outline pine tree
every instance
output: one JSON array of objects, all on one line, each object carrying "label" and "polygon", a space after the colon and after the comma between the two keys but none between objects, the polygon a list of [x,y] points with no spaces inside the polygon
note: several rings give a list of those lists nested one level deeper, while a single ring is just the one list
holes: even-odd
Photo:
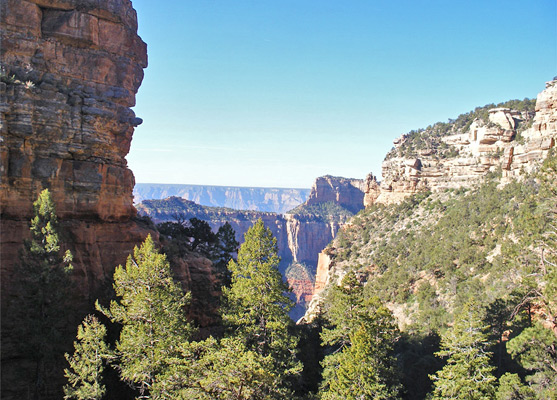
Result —
[{"label": "pine tree", "polygon": [[229,264],[231,275],[231,287],[223,289],[225,303],[222,314],[224,323],[230,328],[230,336],[242,341],[247,351],[252,351],[265,358],[270,356],[273,361],[270,372],[274,374],[277,380],[281,381],[300,372],[300,365],[295,358],[297,339],[288,332],[292,322],[287,314],[293,305],[286,295],[288,288],[284,282],[278,269],[279,259],[276,240],[269,229],[264,226],[263,222],[260,218],[245,234],[245,241],[240,248],[237,263],[233,259]]},{"label": "pine tree", "polygon": [[218,277],[222,286],[230,286],[231,280],[231,274],[227,267],[228,263],[233,259],[233,255],[238,251],[239,244],[236,240],[235,236],[235,232],[231,225],[227,222],[219,228],[216,235],[217,237],[217,246],[211,257]]},{"label": "pine tree", "polygon": [[273,361],[270,355],[265,356],[246,348],[242,339],[234,338],[223,338],[218,344],[214,339],[209,339],[206,353],[200,362],[202,369],[202,376],[198,383],[202,392],[208,399],[231,400],[243,400],[273,398],[282,394],[289,394],[281,388],[280,382],[273,372]]},{"label": "pine tree", "polygon": [[74,344],[75,350],[72,356],[66,353],[65,355],[70,367],[64,370],[65,375],[68,380],[69,384],[64,387],[65,399],[92,400],[100,399],[106,394],[106,389],[102,381],[102,375],[104,368],[104,362],[110,357],[111,353],[105,341],[106,333],[106,328],[95,316],[89,315],[84,319],[82,324],[78,327],[77,340]]},{"label": "pine tree", "polygon": [[454,324],[441,338],[441,349],[436,355],[448,358],[445,367],[430,377],[434,382],[434,390],[430,399],[452,399],[481,400],[493,398],[496,379],[493,374],[494,367],[490,366],[491,353],[486,350],[489,346],[487,327],[483,323],[483,312],[476,303],[470,301],[465,304],[460,312],[456,315]]},{"label": "pine tree", "polygon": [[400,387],[394,354],[394,346],[399,336],[392,314],[376,297],[365,298],[363,294],[363,285],[353,272],[349,272],[338,287],[334,287],[329,295],[330,303],[325,315],[328,321],[328,327],[324,328],[321,336],[324,345],[328,346],[330,354],[326,356],[322,364],[324,368],[321,392],[321,398],[328,400],[339,399],[392,399],[398,396]]},{"label": "pine tree", "polygon": [[538,399],[549,400],[557,399],[557,356],[557,338],[552,330],[544,327],[539,322],[533,326],[525,329],[521,334],[510,340],[507,347],[510,354],[519,361],[524,368],[532,372],[532,375],[527,376],[526,380],[535,391]]},{"label": "pine tree", "polygon": [[116,345],[117,366],[122,380],[139,390],[141,398],[151,398],[155,399],[166,398],[165,390],[170,385],[164,379],[168,374],[170,368],[175,359],[181,359],[181,353],[192,333],[192,329],[185,319],[184,308],[188,300],[188,296],[184,296],[180,287],[173,280],[169,264],[164,256],[156,251],[153,240],[150,235],[139,248],[135,247],[133,257],[129,255],[125,268],[119,265],[114,272],[114,288],[119,300],[111,302],[109,310],[104,309],[97,304],[97,308],[114,322],[122,325],[120,337]]},{"label": "pine tree", "polygon": [[59,236],[59,227],[54,203],[48,189],[44,189],[33,204],[34,216],[30,223],[31,239],[25,241],[20,257],[20,263],[16,273],[19,298],[10,308],[6,316],[12,321],[22,321],[16,328],[20,353],[29,357],[35,362],[34,387],[34,397],[39,399],[43,396],[49,381],[54,380],[52,375],[57,369],[56,364],[59,357],[64,353],[67,321],[65,320],[70,302],[69,291],[71,287],[72,255],[69,250],[62,254]]},{"label": "pine tree", "polygon": [[495,398],[497,400],[536,400],[536,392],[529,387],[523,384],[520,378],[517,374],[506,373],[500,377],[498,386]]}]

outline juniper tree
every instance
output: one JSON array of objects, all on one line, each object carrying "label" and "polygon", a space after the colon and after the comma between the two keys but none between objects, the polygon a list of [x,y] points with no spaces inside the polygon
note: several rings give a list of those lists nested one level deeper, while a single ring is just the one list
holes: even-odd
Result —
[{"label": "juniper tree", "polygon": [[530,386],[536,393],[538,399],[549,400],[557,399],[557,337],[553,331],[543,326],[539,322],[530,327],[525,329],[521,334],[510,340],[507,347],[509,352],[526,370],[531,371],[531,375],[527,376],[526,379]]}]

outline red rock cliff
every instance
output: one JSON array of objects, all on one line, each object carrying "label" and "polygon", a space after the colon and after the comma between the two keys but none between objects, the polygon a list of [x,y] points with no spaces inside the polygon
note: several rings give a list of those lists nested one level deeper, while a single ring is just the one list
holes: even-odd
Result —
[{"label": "red rock cliff", "polygon": [[143,70],[147,65],[146,44],[138,37],[136,13],[129,0],[8,0],[2,3],[1,24],[2,45],[1,49],[2,75],[0,107],[1,151],[0,207],[2,222],[2,293],[9,288],[10,272],[23,239],[27,235],[33,202],[40,190],[47,187],[51,190],[63,227],[69,231],[69,247],[74,250],[76,272],[82,288],[87,292],[100,280],[110,275],[116,264],[123,262],[130,249],[144,238],[146,232],[131,220],[136,214],[132,201],[134,178],[125,160],[130,147],[134,126],[141,122],[129,107],[135,106],[135,96],[143,77]]}]

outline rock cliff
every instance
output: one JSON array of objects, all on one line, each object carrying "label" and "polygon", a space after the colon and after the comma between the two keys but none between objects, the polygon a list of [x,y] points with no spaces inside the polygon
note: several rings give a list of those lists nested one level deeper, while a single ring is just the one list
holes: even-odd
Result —
[{"label": "rock cliff", "polygon": [[355,214],[362,209],[365,185],[365,181],[358,179],[349,179],[341,177],[335,177],[327,175],[322,177],[317,178],[312,188],[308,199],[305,204],[308,205],[331,202],[335,203]]},{"label": "rock cliff", "polygon": [[28,0],[8,0],[2,13],[1,82],[1,160],[0,205],[2,220],[2,292],[9,291],[10,271],[23,238],[27,233],[33,202],[41,189],[48,187],[52,193],[63,227],[69,230],[76,259],[76,274],[82,278],[80,283],[86,292],[110,274],[114,263],[122,262],[132,246],[145,236],[145,230],[132,221],[136,212],[132,204],[133,174],[127,167],[125,157],[129,150],[134,127],[141,122],[129,107],[135,106],[135,96],[143,77],[143,70],[147,65],[146,45],[137,35],[136,14],[129,0]]},{"label": "rock cliff", "polygon": [[[123,263],[133,246],[143,241],[150,229],[134,221],[136,211],[132,204],[133,174],[127,167],[126,159],[135,126],[142,122],[131,110],[147,64],[146,44],[138,37],[136,15],[130,0],[4,0],[1,5],[0,88],[0,159],[1,276],[2,309],[12,301],[13,273],[24,238],[29,236],[29,221],[32,215],[32,203],[43,188],[50,188],[56,206],[65,244],[74,254],[74,278],[76,282],[76,308],[91,301],[106,284],[116,265]],[[18,398],[27,382],[12,377],[13,365],[21,365],[20,354],[12,354],[10,331],[12,320],[3,317],[2,342],[2,398]]]},{"label": "rock cliff", "polygon": [[227,222],[235,229],[237,242],[242,243],[245,233],[260,217],[276,238],[281,259],[280,270],[291,286],[296,297],[297,307],[291,316],[296,319],[302,315],[308,300],[313,294],[314,280],[319,254],[333,239],[340,228],[355,213],[363,208],[363,188],[366,183],[362,180],[325,176],[316,179],[308,199],[305,203],[284,214],[256,211],[246,211],[202,206],[179,197],[172,197],[161,200],[146,200],[137,205],[139,213],[151,217],[155,223],[174,220],[176,215],[181,215],[184,219],[197,218],[208,222],[214,231]]},{"label": "rock cliff", "polygon": [[[476,118],[463,127],[453,121],[448,124],[441,123],[420,132],[414,132],[400,137],[394,141],[394,148],[387,156],[382,166],[383,181],[379,184],[373,177],[368,177],[365,198],[366,206],[376,202],[388,204],[399,202],[406,197],[420,191],[430,190],[434,192],[452,188],[470,187],[478,183],[487,173],[502,170],[503,182],[518,176],[523,172],[530,172],[539,162],[545,158],[549,150],[555,146],[556,136],[556,124],[557,80],[546,83],[546,89],[538,95],[534,112],[529,110],[517,110],[507,107],[486,108],[485,116]],[[421,139],[425,136],[429,136],[429,142]]]}]

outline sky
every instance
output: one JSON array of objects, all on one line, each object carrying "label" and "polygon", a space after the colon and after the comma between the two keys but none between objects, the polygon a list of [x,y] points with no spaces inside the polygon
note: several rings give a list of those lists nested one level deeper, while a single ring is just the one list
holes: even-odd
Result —
[{"label": "sky", "polygon": [[328,175],[363,178],[370,172],[380,178],[382,162],[394,139],[407,132],[452,118],[486,104],[535,97],[557,73],[557,1],[553,0],[336,0],[131,0],[138,14],[139,34],[147,44],[149,61],[134,111],[144,122],[135,131],[127,161],[138,182],[241,186],[309,188],[317,176]]}]

